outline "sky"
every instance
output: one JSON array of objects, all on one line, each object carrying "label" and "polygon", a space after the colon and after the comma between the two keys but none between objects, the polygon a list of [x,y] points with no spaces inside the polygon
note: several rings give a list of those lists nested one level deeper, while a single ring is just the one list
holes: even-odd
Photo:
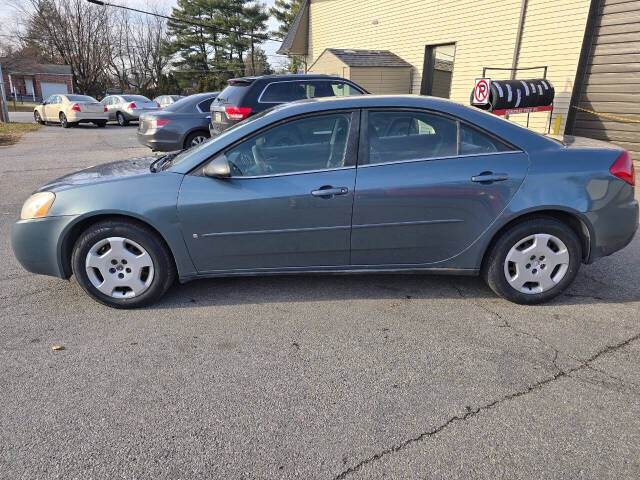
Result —
[{"label": "sky", "polygon": [[[172,7],[176,5],[176,0],[110,0],[110,3],[117,3],[144,10],[149,8],[150,5],[161,11],[165,11],[169,15]],[[280,45],[280,42],[270,41],[266,41],[262,46],[268,56],[268,60],[273,67],[277,68],[288,64],[288,58],[281,56],[275,54]],[[16,10],[9,5],[9,8],[0,8],[0,34],[8,34],[9,30],[8,26],[16,16]],[[272,31],[277,28],[277,24],[272,17],[268,24],[269,30]],[[275,0],[261,0],[261,3],[265,3],[268,9],[273,5]],[[11,0],[10,3],[26,5],[25,0]],[[7,0],[0,0],[2,4]]]}]

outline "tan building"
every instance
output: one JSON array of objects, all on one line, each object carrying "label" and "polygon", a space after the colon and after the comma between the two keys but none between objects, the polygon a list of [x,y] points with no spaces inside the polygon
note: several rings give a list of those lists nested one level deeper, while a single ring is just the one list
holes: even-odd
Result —
[{"label": "tan building", "polygon": [[[486,71],[486,76],[497,80],[510,78],[510,68],[547,67],[547,77],[555,87],[553,119],[545,112],[530,114],[529,127],[539,131],[546,131],[561,116],[560,131],[609,140],[629,149],[636,159],[640,159],[640,17],[640,0],[414,0],[305,0],[279,52],[302,57],[310,73],[337,74],[361,84],[373,93],[409,93],[441,96],[468,105],[475,79],[482,76],[484,67],[496,69]],[[543,68],[516,71],[515,79],[540,78],[543,74]],[[526,123],[527,115],[511,115],[510,120]],[[384,65],[391,56],[400,60],[396,65]],[[575,107],[595,111],[606,116],[598,116]]]}]

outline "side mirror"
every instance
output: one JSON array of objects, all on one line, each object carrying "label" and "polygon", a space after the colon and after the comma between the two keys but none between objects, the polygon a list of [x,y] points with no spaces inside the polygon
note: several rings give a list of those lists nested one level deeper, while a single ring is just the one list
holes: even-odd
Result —
[{"label": "side mirror", "polygon": [[203,172],[205,176],[213,178],[222,179],[231,177],[231,169],[228,161],[225,155],[223,154],[214,159],[210,162],[204,167]]}]

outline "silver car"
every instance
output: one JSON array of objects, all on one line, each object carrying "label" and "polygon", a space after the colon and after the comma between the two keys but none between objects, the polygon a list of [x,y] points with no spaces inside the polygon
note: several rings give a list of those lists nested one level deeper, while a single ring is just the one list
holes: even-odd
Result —
[{"label": "silver car", "polygon": [[182,95],[160,95],[162,96],[155,97],[153,100],[158,103],[161,109],[163,109],[185,97]]},{"label": "silver car", "polygon": [[126,126],[131,121],[137,121],[141,113],[158,110],[160,107],[158,103],[147,98],[141,95],[111,95],[104,98],[101,102],[107,109],[109,121],[116,121],[121,126]]}]

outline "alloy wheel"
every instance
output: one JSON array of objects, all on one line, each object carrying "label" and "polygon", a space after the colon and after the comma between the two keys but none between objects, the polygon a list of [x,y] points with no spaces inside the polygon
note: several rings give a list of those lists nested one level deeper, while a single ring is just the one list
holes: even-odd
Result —
[{"label": "alloy wheel", "polygon": [[568,271],[570,260],[569,252],[565,244],[558,237],[544,233],[538,233],[519,240],[509,251],[504,262],[504,273],[507,281],[511,287],[520,292],[527,294],[537,294],[550,290],[562,280]]},{"label": "alloy wheel", "polygon": [[99,241],[93,245],[87,254],[85,264],[86,272],[89,280],[95,288],[105,295],[114,298],[129,298],[139,296],[149,288],[154,279],[154,267],[152,259],[148,252],[139,244],[129,239],[122,237],[109,237]]},{"label": "alloy wheel", "polygon": [[59,119],[60,117],[60,122],[62,127],[65,128],[68,126],[68,122],[65,114],[63,113],[61,113]]},{"label": "alloy wheel", "polygon": [[208,139],[206,136],[200,135],[196,135],[192,140],[190,146],[196,146],[202,143]]}]

